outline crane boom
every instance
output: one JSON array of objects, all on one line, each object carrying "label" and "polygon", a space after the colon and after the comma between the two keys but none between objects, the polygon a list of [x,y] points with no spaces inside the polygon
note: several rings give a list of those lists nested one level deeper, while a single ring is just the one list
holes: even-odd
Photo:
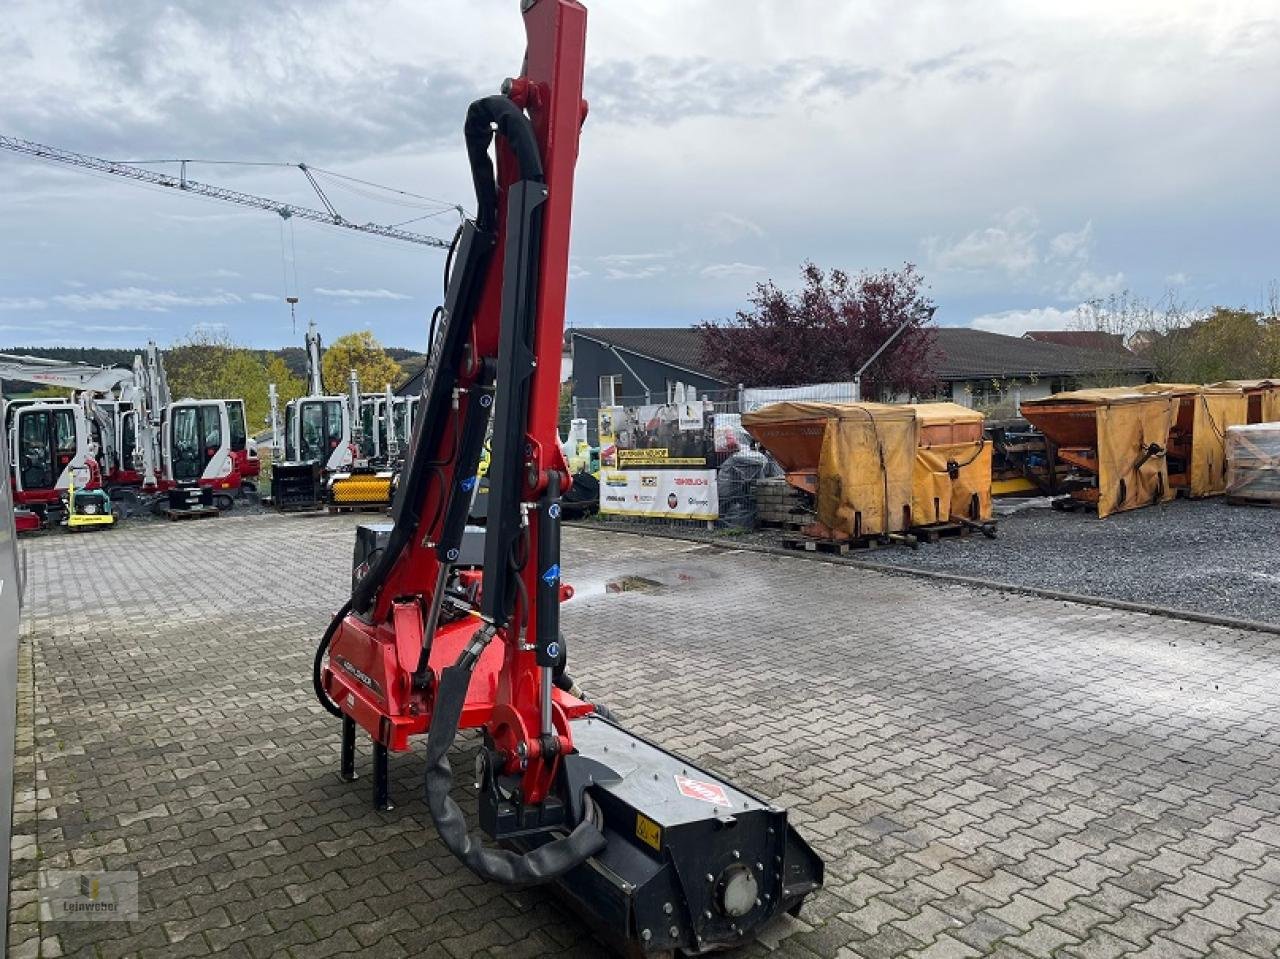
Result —
[{"label": "crane boom", "polygon": [[[189,179],[183,174],[176,176],[128,164],[111,161],[18,138],[0,135],[0,148],[25,155],[183,191],[275,213],[286,219],[294,217],[336,227],[437,248],[448,249],[449,241],[391,226],[372,223],[358,224],[344,219],[331,206],[325,211],[290,204]],[[303,164],[299,166],[310,180],[312,176]]]}]

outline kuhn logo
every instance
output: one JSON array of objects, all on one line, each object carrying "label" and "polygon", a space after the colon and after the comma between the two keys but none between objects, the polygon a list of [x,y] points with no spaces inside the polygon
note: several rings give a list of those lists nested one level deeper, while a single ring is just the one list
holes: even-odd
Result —
[{"label": "kuhn logo", "polygon": [[676,477],[673,483],[677,486],[706,486],[710,483],[706,478],[696,477]]}]

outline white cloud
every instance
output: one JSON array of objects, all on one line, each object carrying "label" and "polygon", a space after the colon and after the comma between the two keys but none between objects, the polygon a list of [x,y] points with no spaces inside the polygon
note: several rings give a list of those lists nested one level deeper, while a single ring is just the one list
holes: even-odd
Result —
[{"label": "white cloud", "polygon": [[734,278],[752,276],[767,272],[765,267],[734,261],[736,262],[712,264],[702,268],[699,272],[702,276],[715,279]]},{"label": "white cloud", "polygon": [[1099,275],[1089,270],[1083,270],[1068,288],[1066,294],[1068,298],[1078,300],[1086,300],[1105,296],[1119,292],[1124,288],[1125,276],[1123,272],[1119,272],[1109,275]]},{"label": "white cloud", "polygon": [[41,310],[46,308],[47,304],[43,299],[32,297],[0,297],[0,311],[18,311]]},{"label": "white cloud", "polygon": [[744,217],[727,212],[722,211],[713,214],[697,225],[699,231],[705,234],[717,245],[726,245],[742,239],[757,239],[765,236],[765,231],[756,223]]},{"label": "white cloud", "polygon": [[1189,278],[1185,272],[1179,271],[1165,276],[1164,280],[1167,285],[1175,287],[1180,287],[1185,286],[1189,283]]},{"label": "white cloud", "polygon": [[181,294],[170,291],[158,291],[133,286],[122,288],[116,288],[90,293],[63,294],[52,298],[59,305],[78,312],[100,311],[135,310],[146,312],[165,312],[177,308],[210,307],[239,304],[243,301],[237,294],[223,291],[202,295]]},{"label": "white cloud", "polygon": [[1075,259],[1080,260],[1087,260],[1091,254],[1092,242],[1092,221],[1087,221],[1080,230],[1063,232],[1056,235],[1049,241],[1049,255],[1052,259],[1063,260]]},{"label": "white cloud", "polygon": [[598,262],[607,266],[612,265],[623,265],[669,259],[674,255],[670,252],[647,252],[645,253],[625,253],[601,255],[596,258]]},{"label": "white cloud", "polygon": [[665,273],[667,268],[663,265],[648,265],[650,266],[626,267],[606,267],[605,278],[611,280],[625,280],[644,279]]},{"label": "white cloud", "polygon": [[262,213],[244,211],[240,212],[232,212],[197,214],[193,214],[162,212],[157,214],[160,218],[182,223],[208,223],[227,222],[262,218]]},{"label": "white cloud", "polygon": [[597,262],[605,267],[604,276],[606,280],[634,280],[650,278],[667,272],[667,265],[661,261],[670,259],[674,254],[668,251],[661,252],[627,253],[609,254],[596,257]]},{"label": "white cloud", "polygon": [[591,275],[590,271],[585,269],[577,263],[571,260],[569,267],[567,276],[571,280],[581,279]]},{"label": "white cloud", "polygon": [[973,328],[1007,335],[1020,336],[1030,330],[1063,330],[1071,328],[1076,318],[1076,309],[1065,310],[1054,307],[1044,307],[1019,310],[1011,310],[983,315],[975,318],[968,324]]},{"label": "white cloud", "polygon": [[248,298],[253,301],[264,302],[278,302],[282,301],[283,297],[273,294],[269,294],[258,292],[252,292]]},{"label": "white cloud", "polygon": [[203,275],[214,278],[238,278],[243,275],[236,271],[224,268],[218,268],[207,272]]},{"label": "white cloud", "polygon": [[156,330],[156,327],[144,325],[130,324],[119,324],[115,325],[103,324],[86,325],[82,329],[88,332],[112,333],[133,332],[150,332]]},{"label": "white cloud", "polygon": [[369,289],[335,289],[318,287],[313,290],[318,295],[337,298],[344,298],[351,301],[374,300],[409,300],[411,296],[383,288]]},{"label": "white cloud", "polygon": [[977,272],[1000,270],[1011,275],[1026,273],[1041,262],[1037,242],[1038,218],[1034,212],[1024,207],[1018,207],[998,217],[992,226],[974,230],[957,240],[944,240],[934,235],[925,239],[925,247],[934,266],[942,270]]},{"label": "white cloud", "polygon": [[159,282],[160,278],[152,274],[140,271],[127,269],[118,271],[117,275],[120,279],[137,282]]}]

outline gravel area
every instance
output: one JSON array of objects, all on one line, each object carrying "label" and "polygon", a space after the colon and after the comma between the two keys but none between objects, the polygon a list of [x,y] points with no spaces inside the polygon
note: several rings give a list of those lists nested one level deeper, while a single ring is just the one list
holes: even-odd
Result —
[{"label": "gravel area", "polygon": [[1167,505],[1113,515],[1102,521],[1087,513],[1065,513],[1034,504],[1001,518],[997,540],[974,536],[921,544],[919,549],[881,549],[864,555],[866,560],[878,564],[927,569],[1015,584],[1280,624],[1280,510],[1228,505],[1222,497],[1201,501],[1177,500]]},{"label": "gravel area", "polygon": [[[1280,625],[1280,510],[1230,505],[1222,498],[1194,501],[1180,499],[1166,505],[1117,514],[1102,520],[1087,512],[1064,513],[1049,508],[1046,500],[998,501],[998,510],[1015,510],[999,517],[999,535],[994,541],[977,534],[922,544],[915,550],[898,545],[849,552],[849,557],[863,563],[948,573],[991,581]],[[601,525],[732,545],[780,547],[784,534],[778,530],[710,531],[698,527],[595,522]]]}]

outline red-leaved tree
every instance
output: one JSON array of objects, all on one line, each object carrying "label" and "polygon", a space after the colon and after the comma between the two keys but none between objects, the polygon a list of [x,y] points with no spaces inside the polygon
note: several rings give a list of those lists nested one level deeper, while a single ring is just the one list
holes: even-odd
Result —
[{"label": "red-leaved tree", "polygon": [[931,361],[934,336],[930,324],[936,308],[915,265],[908,264],[896,271],[865,272],[852,277],[837,268],[826,272],[810,261],[802,266],[803,287],[797,291],[782,291],[771,280],[757,285],[748,310],[739,311],[732,320],[701,323],[703,363],[725,380],[750,386],[784,386],[849,380],[904,321],[910,325],[862,376],[862,395],[869,400],[888,393],[928,394],[936,384]]}]

